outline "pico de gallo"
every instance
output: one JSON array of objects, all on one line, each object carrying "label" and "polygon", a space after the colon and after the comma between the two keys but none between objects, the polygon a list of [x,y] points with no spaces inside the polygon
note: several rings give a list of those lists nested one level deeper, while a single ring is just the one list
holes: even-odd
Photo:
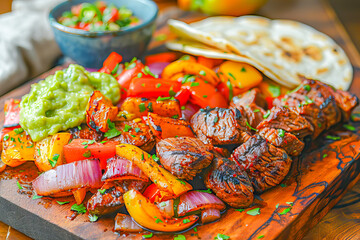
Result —
[{"label": "pico de gallo", "polygon": [[98,1],[93,4],[91,3],[83,3],[72,7],[70,11],[65,11],[62,15],[58,20],[62,24],[69,27],[83,30],[88,31],[117,31],[121,29],[126,27],[138,25],[141,21],[138,17],[134,16],[132,11],[125,7],[118,7],[113,4],[108,5],[102,1]]}]

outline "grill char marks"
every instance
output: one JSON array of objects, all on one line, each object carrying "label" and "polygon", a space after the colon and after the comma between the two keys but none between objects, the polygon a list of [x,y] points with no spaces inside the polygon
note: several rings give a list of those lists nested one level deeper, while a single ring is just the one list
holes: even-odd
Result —
[{"label": "grill char marks", "polygon": [[232,160],[227,158],[223,158],[219,157],[214,159],[210,169],[205,179],[206,187],[211,189],[217,196],[232,207],[237,208],[244,208],[249,206],[252,204],[254,196],[253,195],[253,188],[251,183],[246,173],[237,163]]},{"label": "grill char marks", "polygon": [[210,165],[213,158],[213,153],[210,152],[214,149],[211,145],[207,145],[198,139],[190,137],[180,137],[178,138],[167,138],[162,140],[158,142],[156,147],[157,155],[160,159],[160,161],[164,167],[166,169],[176,176],[181,179],[191,180],[197,174],[202,171],[202,169]]},{"label": "grill char marks", "polygon": [[206,144],[218,145],[237,144],[245,142],[249,137],[248,130],[246,126],[246,120],[238,109],[212,108],[208,108],[199,110],[191,119],[191,125],[197,137]]},{"label": "grill char marks", "polygon": [[245,169],[254,188],[257,193],[261,193],[272,187],[278,185],[286,176],[290,168],[292,161],[286,152],[282,149],[274,146],[258,135],[251,137],[247,142],[236,148],[231,156],[231,158],[237,162]]}]

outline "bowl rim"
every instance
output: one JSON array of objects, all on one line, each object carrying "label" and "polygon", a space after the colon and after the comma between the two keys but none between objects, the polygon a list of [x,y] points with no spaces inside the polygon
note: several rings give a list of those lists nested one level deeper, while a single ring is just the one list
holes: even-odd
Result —
[{"label": "bowl rim", "polygon": [[[159,9],[156,3],[152,1],[148,0],[130,0],[133,1],[137,1],[146,4],[155,8],[155,13],[148,21],[144,21],[142,22],[138,25],[127,27],[121,29],[116,31],[92,31],[92,32],[80,29],[77,29],[65,26],[58,22],[54,16],[54,11],[58,8],[62,6],[70,3],[71,5],[71,1],[65,1],[59,4],[52,8],[49,14],[49,17],[50,25],[60,31],[71,34],[75,35],[79,35],[85,37],[111,36],[118,36],[144,28],[153,23],[156,19],[158,15]],[[77,3],[75,4],[81,4],[81,2]]]}]

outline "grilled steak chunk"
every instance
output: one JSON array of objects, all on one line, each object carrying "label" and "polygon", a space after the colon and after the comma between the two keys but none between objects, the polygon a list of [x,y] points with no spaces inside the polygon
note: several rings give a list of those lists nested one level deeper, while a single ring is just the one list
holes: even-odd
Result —
[{"label": "grilled steak chunk", "polygon": [[314,139],[322,133],[327,127],[327,119],[324,115],[324,113],[314,102],[306,103],[306,100],[304,96],[297,93],[293,93],[285,96],[283,99],[275,99],[273,103],[276,106],[287,106],[293,111],[305,118],[312,126],[314,130],[312,137]]},{"label": "grilled steak chunk", "polygon": [[335,93],[335,100],[339,108],[341,109],[342,113],[343,121],[349,121],[351,114],[351,113],[354,109],[359,103],[359,100],[357,96],[348,92],[340,90],[337,90]]},{"label": "grilled steak chunk", "polygon": [[297,137],[290,133],[284,131],[284,130],[280,129],[268,128],[266,127],[261,129],[258,133],[259,135],[268,141],[275,146],[284,149],[289,155],[294,156],[298,156],[302,151],[304,147],[304,143],[297,138]]},{"label": "grilled steak chunk", "polygon": [[264,119],[263,117],[266,112],[260,107],[254,104],[249,104],[251,105],[243,106],[238,106],[237,109],[239,110],[246,120],[247,123],[246,124],[251,126],[251,127],[255,129],[263,120]]},{"label": "grilled steak chunk", "polygon": [[268,108],[267,107],[267,103],[264,97],[261,92],[258,88],[254,88],[240,95],[236,96],[233,97],[230,103],[230,106],[233,107],[237,108],[240,106],[245,106],[249,105],[254,104],[264,109]]},{"label": "grilled steak chunk", "polygon": [[150,152],[153,148],[155,145],[155,140],[153,136],[149,127],[139,119],[134,119],[136,120],[121,122],[116,122],[115,127],[122,133],[118,136],[111,139],[114,141],[119,141],[120,143],[131,144],[136,146],[140,148],[145,151]]},{"label": "grilled steak chunk", "polygon": [[284,107],[273,107],[270,112],[271,112],[269,116],[263,121],[258,125],[257,129],[261,130],[261,129],[266,127],[269,128],[282,129],[295,135],[300,139],[302,139],[308,135],[312,135],[313,131],[313,127],[307,120],[288,108]]},{"label": "grilled steak chunk", "polygon": [[249,131],[246,126],[246,120],[238,109],[212,108],[207,108],[205,109],[201,109],[196,113],[195,113],[191,119],[191,125],[197,137],[206,144],[221,145],[240,143],[244,142],[248,139],[249,135],[246,133]]},{"label": "grilled steak chunk", "polygon": [[272,187],[278,185],[285,177],[289,171],[292,161],[288,155],[283,149],[276,147],[269,143],[259,135],[254,135],[247,142],[235,149],[231,157],[232,159],[236,161],[245,169],[254,188],[257,193],[261,193]]},{"label": "grilled steak chunk", "polygon": [[[126,180],[119,182],[106,182],[99,191],[96,192],[89,200],[87,204],[87,208],[90,214],[93,214],[99,216],[105,215],[116,211],[122,207],[124,202],[123,199],[123,194],[129,190],[134,189],[142,192],[148,184],[144,181],[134,180]],[[101,193],[103,189],[105,191]]]},{"label": "grilled steak chunk", "polygon": [[100,132],[97,132],[91,129],[85,124],[81,124],[81,126],[80,127],[76,127],[69,129],[69,131],[74,139],[87,139],[91,140],[100,141],[104,138],[104,134]]},{"label": "grilled steak chunk", "polygon": [[177,138],[167,138],[162,140],[157,143],[156,147],[157,155],[160,159],[160,161],[164,167],[174,175],[181,179],[191,180],[198,173],[204,168],[210,165],[214,155],[210,152],[214,149],[211,145],[206,145],[200,140],[196,138],[188,137],[179,137]]},{"label": "grilled steak chunk", "polygon": [[210,169],[205,179],[206,187],[211,189],[216,195],[218,197],[232,207],[237,208],[243,208],[247,207],[251,205],[253,201],[253,188],[247,174],[237,163],[232,160],[227,158],[223,158],[219,157],[214,159]]}]

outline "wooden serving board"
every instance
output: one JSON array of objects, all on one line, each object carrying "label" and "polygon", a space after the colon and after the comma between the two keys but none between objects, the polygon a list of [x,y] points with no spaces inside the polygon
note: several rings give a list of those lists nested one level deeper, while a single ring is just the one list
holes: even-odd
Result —
[{"label": "wooden serving board", "polygon": [[[294,159],[292,171],[282,185],[272,189],[257,197],[254,206],[241,212],[230,209],[223,215],[220,221],[202,226],[197,226],[197,232],[191,230],[183,234],[188,239],[213,239],[219,233],[227,235],[234,239],[301,239],[310,228],[316,224],[359,179],[360,165],[359,157],[360,153],[360,123],[356,127],[356,132],[351,132],[340,128],[330,134],[340,136],[341,140],[335,142],[322,136],[312,143],[299,159]],[[71,198],[52,199],[46,198],[33,200],[28,194],[31,189],[27,184],[36,174],[37,170],[31,162],[14,169],[8,169],[0,175],[0,220],[31,237],[37,239],[141,239],[144,234],[118,235],[113,232],[114,222],[114,216],[102,218],[97,223],[90,223],[86,215],[79,215],[73,220],[68,219],[72,214],[70,207],[75,201]],[[341,29],[335,32],[328,26],[337,26],[335,22],[327,21],[332,18],[319,19],[315,18],[306,22],[329,34],[346,50],[353,62],[360,63],[356,54],[350,51],[353,46],[348,43],[347,35],[342,34]],[[189,21],[203,18],[202,14],[184,13],[175,8],[171,8],[162,13],[158,20],[158,30],[154,37],[164,34],[171,38],[165,25],[167,18],[174,18]],[[0,126],[3,121],[3,101],[9,97],[19,98],[29,91],[31,84],[63,67],[58,67],[36,79],[0,98]],[[290,15],[293,6],[279,14],[280,9],[273,7],[265,7],[262,11],[263,15],[274,18],[301,18],[299,14]],[[164,50],[163,42],[155,41],[150,44],[150,53],[158,52]],[[304,9],[317,12],[317,17],[321,15],[321,6],[320,1],[311,1],[311,7]],[[355,77],[353,87],[360,85],[360,71],[355,67]],[[249,215],[246,211],[259,206],[261,214],[256,216]],[[173,235],[157,235],[150,239],[172,239]],[[299,4],[298,9],[305,6],[299,2],[310,3],[308,0],[292,1]],[[56,201],[72,201],[68,204],[60,206]],[[17,180],[23,185],[23,189],[19,190],[17,184]],[[277,0],[278,5],[286,1]]]}]

